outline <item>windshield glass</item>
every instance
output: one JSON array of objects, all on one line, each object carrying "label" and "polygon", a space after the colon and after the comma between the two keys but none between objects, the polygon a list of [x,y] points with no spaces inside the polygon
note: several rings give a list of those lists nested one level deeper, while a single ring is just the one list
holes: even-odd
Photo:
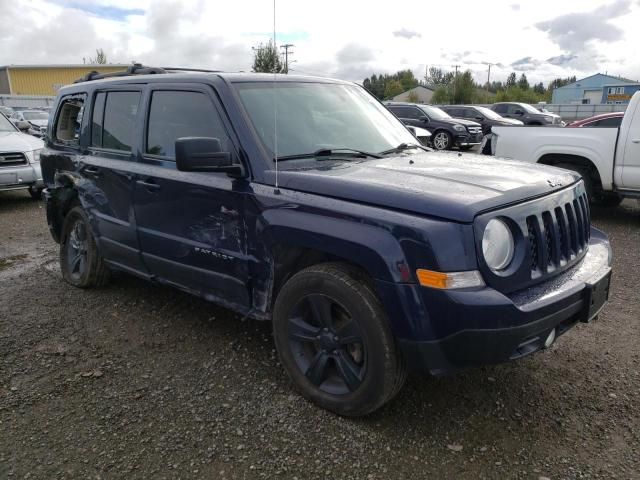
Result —
[{"label": "windshield glass", "polygon": [[501,120],[503,117],[495,112],[485,107],[474,107],[487,118],[495,120]]},{"label": "windshield glass", "polygon": [[427,114],[430,119],[435,120],[447,119],[452,117],[444,111],[439,108],[427,105],[419,105],[420,108]]},{"label": "windshield glass", "polygon": [[532,106],[531,105],[522,103],[523,104],[517,104],[520,105],[526,112],[536,114],[540,114],[541,112]]},{"label": "windshield glass", "polygon": [[23,117],[27,120],[31,121],[32,120],[48,120],[48,114],[44,112],[23,112]]},{"label": "windshield glass", "polygon": [[234,84],[256,131],[269,154],[275,157],[274,144],[274,119],[277,118],[277,157],[292,156],[314,152],[323,149],[352,149],[370,152],[379,152],[397,147],[400,143],[416,143],[416,140],[402,123],[363,89],[357,86],[341,84],[292,82],[248,82]]},{"label": "windshield glass", "polygon": [[0,131],[5,132],[14,132],[17,130],[13,125],[4,115],[0,114]]}]

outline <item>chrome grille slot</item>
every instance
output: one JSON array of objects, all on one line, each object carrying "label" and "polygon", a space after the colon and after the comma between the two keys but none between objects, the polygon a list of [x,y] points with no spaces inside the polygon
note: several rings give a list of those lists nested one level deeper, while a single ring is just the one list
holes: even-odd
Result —
[{"label": "chrome grille slot", "polygon": [[567,260],[570,258],[569,248],[569,230],[565,215],[561,207],[556,207],[554,211],[558,228],[559,245],[560,255],[562,259]]},{"label": "chrome grille slot", "polygon": [[567,220],[569,225],[569,229],[571,242],[570,241],[571,250],[570,254],[575,255],[578,251],[578,246],[577,227],[576,218],[574,214],[572,206],[569,202],[565,204],[565,209],[567,216]]},{"label": "chrome grille slot", "polygon": [[531,267],[531,271],[537,271],[539,266],[539,253],[537,219],[535,216],[531,216],[526,219],[528,231],[529,247],[531,261],[530,263]]},{"label": "chrome grille slot", "polygon": [[5,167],[10,167],[22,165],[27,165],[28,161],[26,157],[23,153],[19,152],[8,152],[6,153],[0,153],[0,168]]}]

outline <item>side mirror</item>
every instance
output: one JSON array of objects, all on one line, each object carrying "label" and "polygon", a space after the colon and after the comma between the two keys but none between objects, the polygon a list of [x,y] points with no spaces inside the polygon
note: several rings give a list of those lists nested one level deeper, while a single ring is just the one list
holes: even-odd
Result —
[{"label": "side mirror", "polygon": [[419,116],[419,121],[420,121],[424,123],[429,123],[429,118],[426,116],[421,116],[420,118]]},{"label": "side mirror", "polygon": [[183,137],[177,139],[175,143],[176,166],[178,170],[182,171],[199,172],[224,172],[231,176],[241,176],[244,174],[242,166],[238,164],[234,164],[230,152],[223,152],[221,146],[219,139],[207,137]]},{"label": "side mirror", "polygon": [[15,123],[16,127],[20,130],[23,131],[27,131],[31,128],[31,124],[27,121],[23,120],[16,120]]},{"label": "side mirror", "polygon": [[477,116],[475,117],[474,118],[474,119],[479,121],[483,121],[485,119],[481,116]]},{"label": "side mirror", "polygon": [[524,111],[520,109],[516,109],[514,112],[515,115],[520,115],[518,116],[524,115]]}]

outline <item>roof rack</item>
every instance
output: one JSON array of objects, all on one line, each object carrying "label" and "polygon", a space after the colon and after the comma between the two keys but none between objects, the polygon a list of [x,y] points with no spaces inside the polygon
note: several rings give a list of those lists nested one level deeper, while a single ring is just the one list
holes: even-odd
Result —
[{"label": "roof rack", "polygon": [[164,74],[174,72],[195,72],[214,73],[221,72],[218,70],[211,70],[191,68],[173,67],[150,67],[137,63],[128,66],[125,70],[107,73],[100,73],[94,70],[73,82],[78,83],[114,77],[120,77],[136,75],[157,74]]},{"label": "roof rack", "polygon": [[74,83],[78,83],[114,77],[149,74],[163,74],[168,72],[165,69],[157,67],[147,67],[140,64],[133,64],[125,70],[121,71],[106,73],[100,73],[94,70],[88,73],[79,79],[75,80]]}]

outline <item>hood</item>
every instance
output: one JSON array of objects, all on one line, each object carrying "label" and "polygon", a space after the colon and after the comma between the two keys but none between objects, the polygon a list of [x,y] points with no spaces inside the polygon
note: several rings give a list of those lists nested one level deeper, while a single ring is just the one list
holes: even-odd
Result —
[{"label": "hood", "polygon": [[511,125],[524,125],[524,122],[521,121],[516,119],[509,118],[503,117],[503,118],[499,120],[495,120],[496,124],[496,126],[501,125],[506,125],[504,126]]},{"label": "hood", "polygon": [[44,148],[44,142],[41,140],[33,136],[19,132],[0,132],[0,152],[25,152],[34,150]]},{"label": "hood", "polygon": [[[580,179],[578,174],[562,169],[512,160],[505,160],[483,155],[433,152],[408,156],[388,157],[382,159],[359,162],[341,163],[326,166],[320,161],[317,168],[301,170],[280,170],[279,175],[279,186],[283,188],[329,196],[357,202],[469,223],[479,213],[547,194],[567,187]],[[274,170],[267,173],[267,181],[273,184],[275,179]]]},{"label": "hood", "polygon": [[429,123],[436,123],[438,122],[452,125],[456,124],[460,124],[466,127],[480,127],[481,125],[477,122],[470,120],[459,118],[448,118],[446,119],[439,119],[433,120]]}]

